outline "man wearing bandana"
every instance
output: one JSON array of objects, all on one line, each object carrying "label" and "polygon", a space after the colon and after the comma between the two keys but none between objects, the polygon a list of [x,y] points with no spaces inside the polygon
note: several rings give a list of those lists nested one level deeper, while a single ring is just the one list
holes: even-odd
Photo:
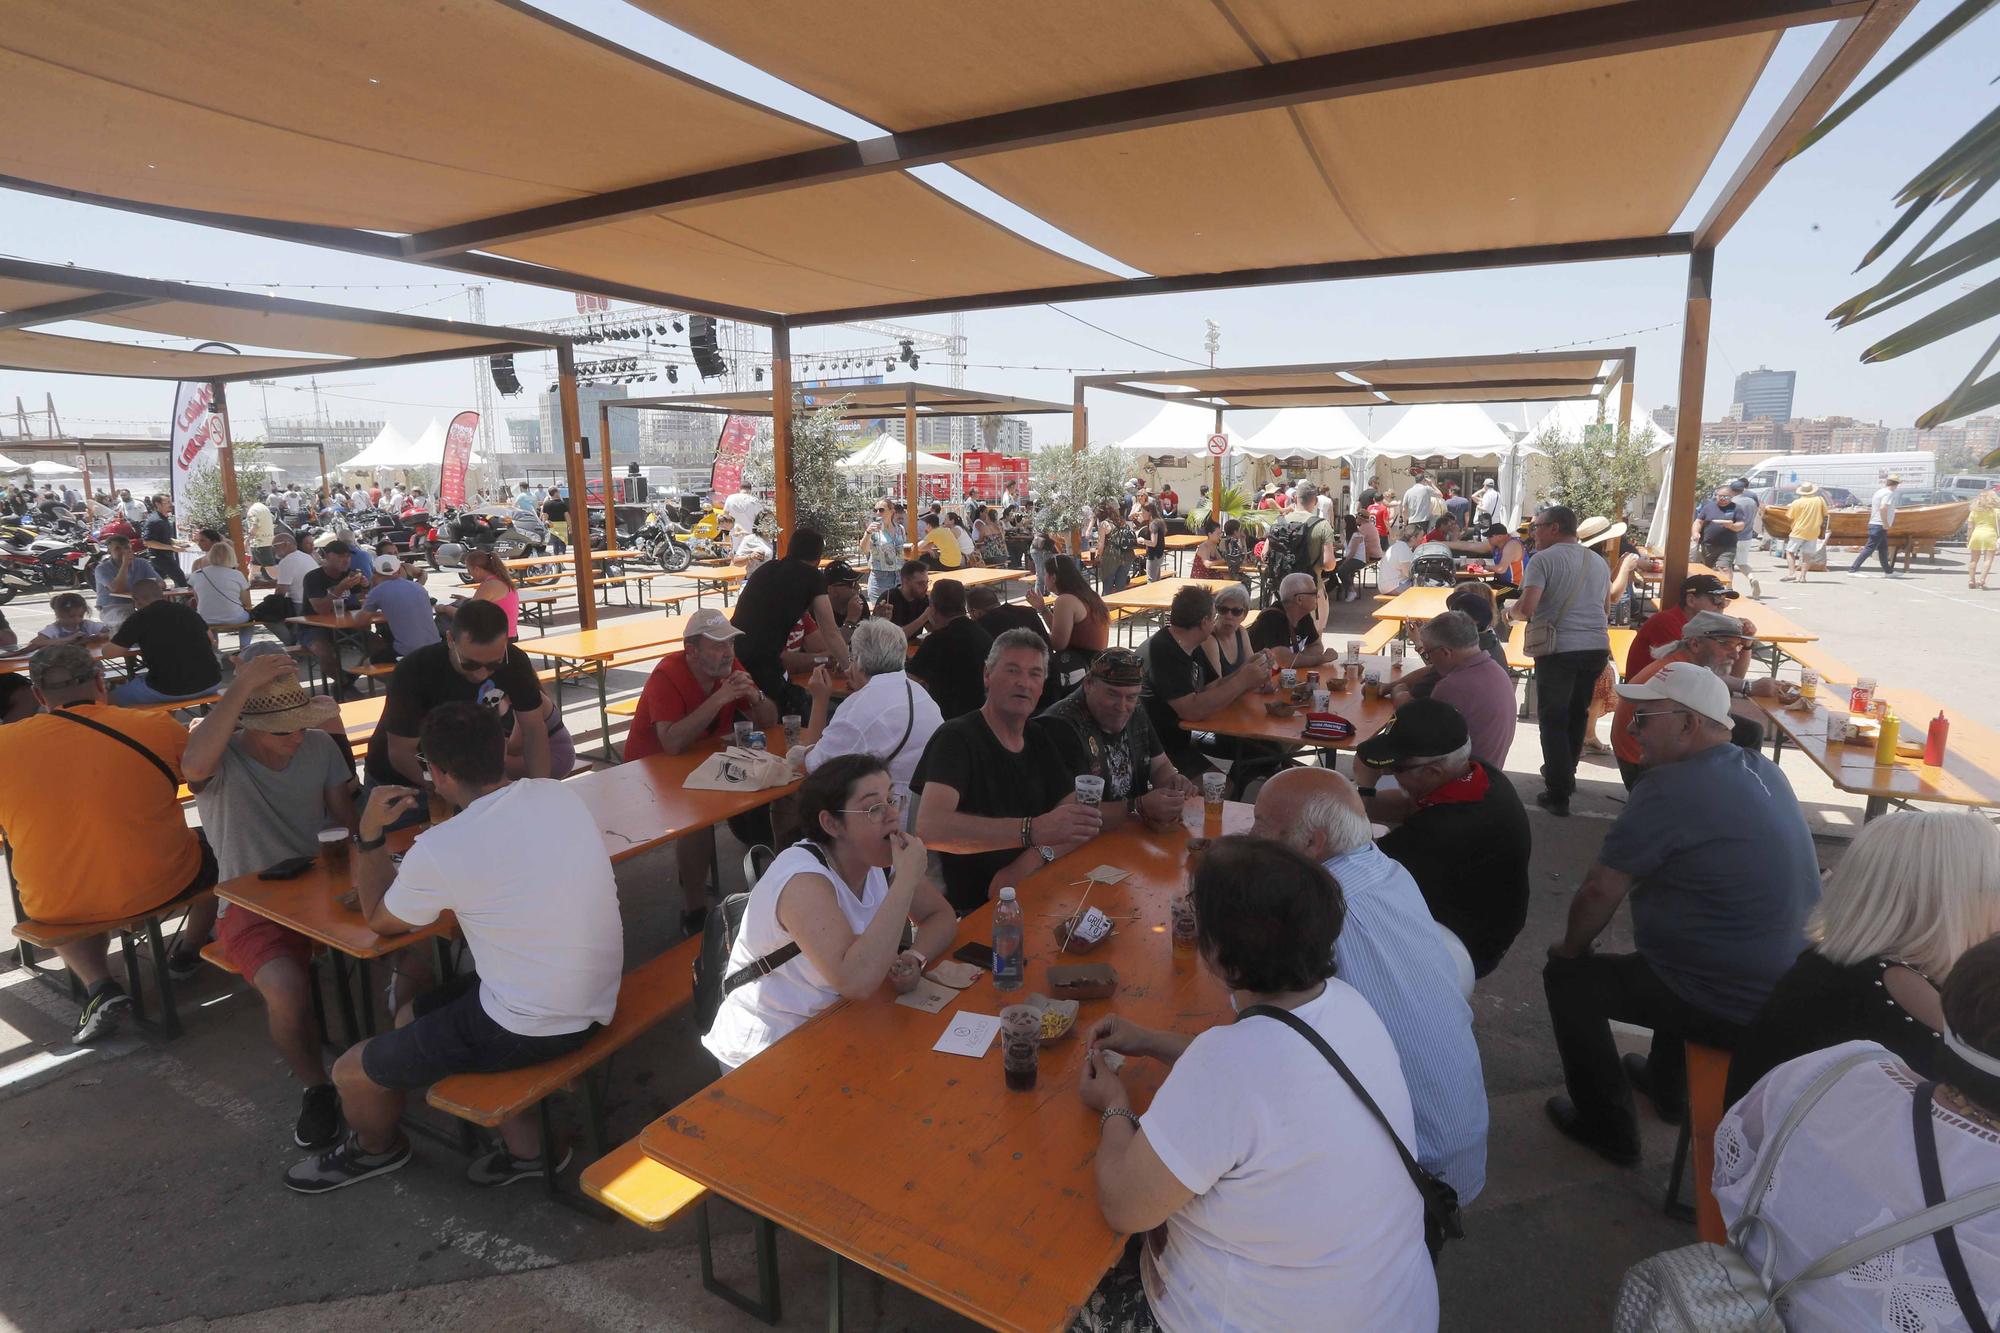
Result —
[{"label": "man wearing bandana", "polygon": [[1107,829],[1136,812],[1157,825],[1177,821],[1183,800],[1194,790],[1165,754],[1151,722],[1139,704],[1145,671],[1139,653],[1124,647],[1107,648],[1095,659],[1083,684],[1032,720],[1030,726],[1043,730],[1074,776],[1095,775],[1105,780],[1102,814]]}]

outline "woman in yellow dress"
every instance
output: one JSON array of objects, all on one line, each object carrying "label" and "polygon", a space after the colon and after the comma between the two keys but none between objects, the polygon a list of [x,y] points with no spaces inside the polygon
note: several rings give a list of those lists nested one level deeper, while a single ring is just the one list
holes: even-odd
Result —
[{"label": "woman in yellow dress", "polygon": [[1970,530],[1968,546],[1968,586],[1985,590],[2000,544],[2000,492],[1989,488],[1974,500],[1970,513]]}]

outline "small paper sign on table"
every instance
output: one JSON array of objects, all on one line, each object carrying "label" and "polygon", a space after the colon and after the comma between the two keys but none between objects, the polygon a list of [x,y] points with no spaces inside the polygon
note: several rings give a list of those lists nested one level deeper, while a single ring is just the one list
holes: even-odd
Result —
[{"label": "small paper sign on table", "polygon": [[964,990],[976,982],[981,974],[981,969],[971,964],[952,959],[944,959],[936,963],[923,975],[931,981],[954,990]]},{"label": "small paper sign on table", "polygon": [[929,980],[920,978],[913,990],[895,997],[895,1003],[934,1013],[939,1011],[957,997],[958,991]]},{"label": "small paper sign on table", "polygon": [[954,1016],[932,1049],[939,1052],[978,1058],[983,1057],[1001,1026],[998,1016],[960,1012]]}]

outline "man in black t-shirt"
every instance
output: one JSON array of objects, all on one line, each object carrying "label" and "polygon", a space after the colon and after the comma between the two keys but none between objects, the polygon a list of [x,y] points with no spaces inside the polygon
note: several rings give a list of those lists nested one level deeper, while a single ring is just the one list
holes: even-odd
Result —
[{"label": "man in black t-shirt", "polygon": [[1102,814],[1107,827],[1114,827],[1136,812],[1161,825],[1179,819],[1182,802],[1191,789],[1167,757],[1140,701],[1144,668],[1140,654],[1128,648],[1112,646],[1093,659],[1085,683],[1033,719],[1029,729],[1047,734],[1073,776],[1094,775],[1104,779]]},{"label": "man in black t-shirt", "polygon": [[154,497],[141,531],[146,558],[162,576],[180,587],[189,586],[179,560],[180,545],[174,520],[171,516],[172,502],[170,495],[162,494]]},{"label": "man in black t-shirt", "polygon": [[1041,616],[1032,606],[1021,603],[1003,603],[992,585],[980,585],[966,590],[967,614],[993,637],[1012,629],[1029,630],[1047,642],[1049,633]]},{"label": "man in black t-shirt", "polygon": [[1198,721],[1223,708],[1270,677],[1270,653],[1254,651],[1226,677],[1214,678],[1201,646],[1210,638],[1215,618],[1213,594],[1205,586],[1191,584],[1178,590],[1171,604],[1166,625],[1149,638],[1141,651],[1145,678],[1141,699],[1152,725],[1170,759],[1183,774],[1194,777],[1211,767],[1196,748],[1193,733],[1180,726],[1183,721]]},{"label": "man in black t-shirt", "polygon": [[978,709],[984,703],[984,661],[994,639],[988,630],[965,615],[967,597],[963,584],[947,578],[938,583],[931,594],[931,613],[935,629],[924,639],[907,665],[908,674],[928,689],[946,721]]},{"label": "man in black t-shirt", "polygon": [[962,916],[984,904],[997,887],[1011,885],[1097,834],[1102,826],[1099,809],[1077,804],[1071,774],[1048,737],[1027,727],[1047,676],[1047,647],[1029,632],[1017,630],[1000,635],[989,652],[984,677],[986,701],[980,709],[944,723],[932,734],[911,782],[918,799],[914,828],[918,836],[942,858],[947,899]]},{"label": "man in black t-shirt", "polygon": [[919,561],[909,560],[900,567],[897,584],[876,601],[876,615],[885,615],[904,632],[907,639],[914,639],[931,626],[929,588],[930,569]]},{"label": "man in black t-shirt", "polygon": [[552,490],[541,506],[543,517],[548,526],[552,551],[556,554],[564,554],[567,548],[569,503],[558,490]]},{"label": "man in black t-shirt", "polygon": [[[783,704],[779,711],[804,713],[806,708],[791,706],[792,692],[781,657],[792,631],[808,611],[818,625],[837,625],[819,563],[825,545],[820,534],[810,528],[795,533],[783,558],[766,561],[746,579],[738,595],[731,623],[744,633],[737,643],[737,658],[768,699]],[[831,659],[830,666],[836,675],[845,673],[850,662],[844,640],[836,634],[822,636],[822,644]]]},{"label": "man in black t-shirt", "polygon": [[1247,628],[1251,648],[1269,652],[1278,665],[1305,668],[1319,665],[1327,659],[1328,651],[1317,616],[1319,607],[1319,584],[1311,574],[1293,573],[1285,576],[1280,585],[1280,599],[1277,604],[1262,611]]},{"label": "man in black t-shirt", "polygon": [[164,585],[155,579],[132,584],[131,594],[135,609],[120,625],[112,638],[115,645],[138,648],[146,674],[136,674],[111,692],[112,702],[129,707],[203,695],[214,690],[220,680],[220,667],[208,634],[206,622],[190,607],[164,597]]},{"label": "man in black t-shirt", "polygon": [[493,707],[511,727],[508,749],[509,776],[562,777],[574,762],[573,750],[525,652],[507,642],[505,615],[495,602],[467,601],[454,615],[451,631],[442,642],[425,646],[401,659],[391,677],[381,719],[370,740],[365,766],[368,786],[397,785],[425,788],[417,740],[424,719],[434,708],[449,702],[474,702]]},{"label": "man in black t-shirt", "polygon": [[[315,552],[320,562],[319,568],[307,571],[301,579],[301,588],[305,601],[300,614],[332,615],[337,608],[348,613],[358,612],[369,585],[369,576],[351,568],[355,548],[344,540],[334,539],[322,543]],[[314,626],[304,626],[299,629],[298,642],[313,653],[327,679],[331,681],[340,670],[337,637],[332,629]]]}]

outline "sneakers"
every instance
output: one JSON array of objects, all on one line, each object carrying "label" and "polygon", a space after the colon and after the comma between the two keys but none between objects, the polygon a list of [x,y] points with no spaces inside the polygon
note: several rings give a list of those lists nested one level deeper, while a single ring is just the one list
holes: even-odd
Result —
[{"label": "sneakers", "polygon": [[[516,1158],[503,1146],[472,1161],[467,1170],[467,1179],[475,1185],[492,1188],[503,1187],[519,1180],[541,1178],[549,1173],[542,1157]],[[565,1147],[553,1173],[559,1174],[568,1167],[573,1157],[573,1148]]]},{"label": "sneakers", "polygon": [[1549,1119],[1563,1135],[1597,1153],[1616,1165],[1629,1168],[1639,1165],[1641,1156],[1635,1128],[1626,1134],[1596,1130],[1586,1126],[1582,1117],[1568,1097],[1557,1095],[1549,1098],[1545,1104],[1545,1111]]},{"label": "sneakers", "polygon": [[116,1034],[123,1014],[132,1008],[132,1000],[117,983],[107,980],[87,996],[71,1040],[74,1046],[88,1046]]},{"label": "sneakers", "polygon": [[166,968],[169,976],[176,982],[186,982],[192,980],[201,970],[203,962],[198,950],[176,950],[168,952]]},{"label": "sneakers", "polygon": [[680,918],[680,925],[686,937],[700,936],[704,930],[709,911],[709,907],[701,907],[682,911]]},{"label": "sneakers", "polygon": [[1550,814],[1557,817],[1567,817],[1571,814],[1569,798],[1557,796],[1551,792],[1544,790],[1536,795],[1536,803]]},{"label": "sneakers", "polygon": [[395,1149],[379,1154],[368,1154],[361,1150],[354,1136],[350,1134],[334,1147],[297,1163],[286,1172],[285,1185],[295,1192],[314,1194],[327,1192],[397,1170],[411,1159],[412,1150],[407,1138]]},{"label": "sneakers", "polygon": [[308,1088],[304,1091],[300,1113],[294,1131],[294,1143],[301,1148],[317,1150],[332,1147],[340,1138],[340,1107],[336,1088],[331,1083]]}]

